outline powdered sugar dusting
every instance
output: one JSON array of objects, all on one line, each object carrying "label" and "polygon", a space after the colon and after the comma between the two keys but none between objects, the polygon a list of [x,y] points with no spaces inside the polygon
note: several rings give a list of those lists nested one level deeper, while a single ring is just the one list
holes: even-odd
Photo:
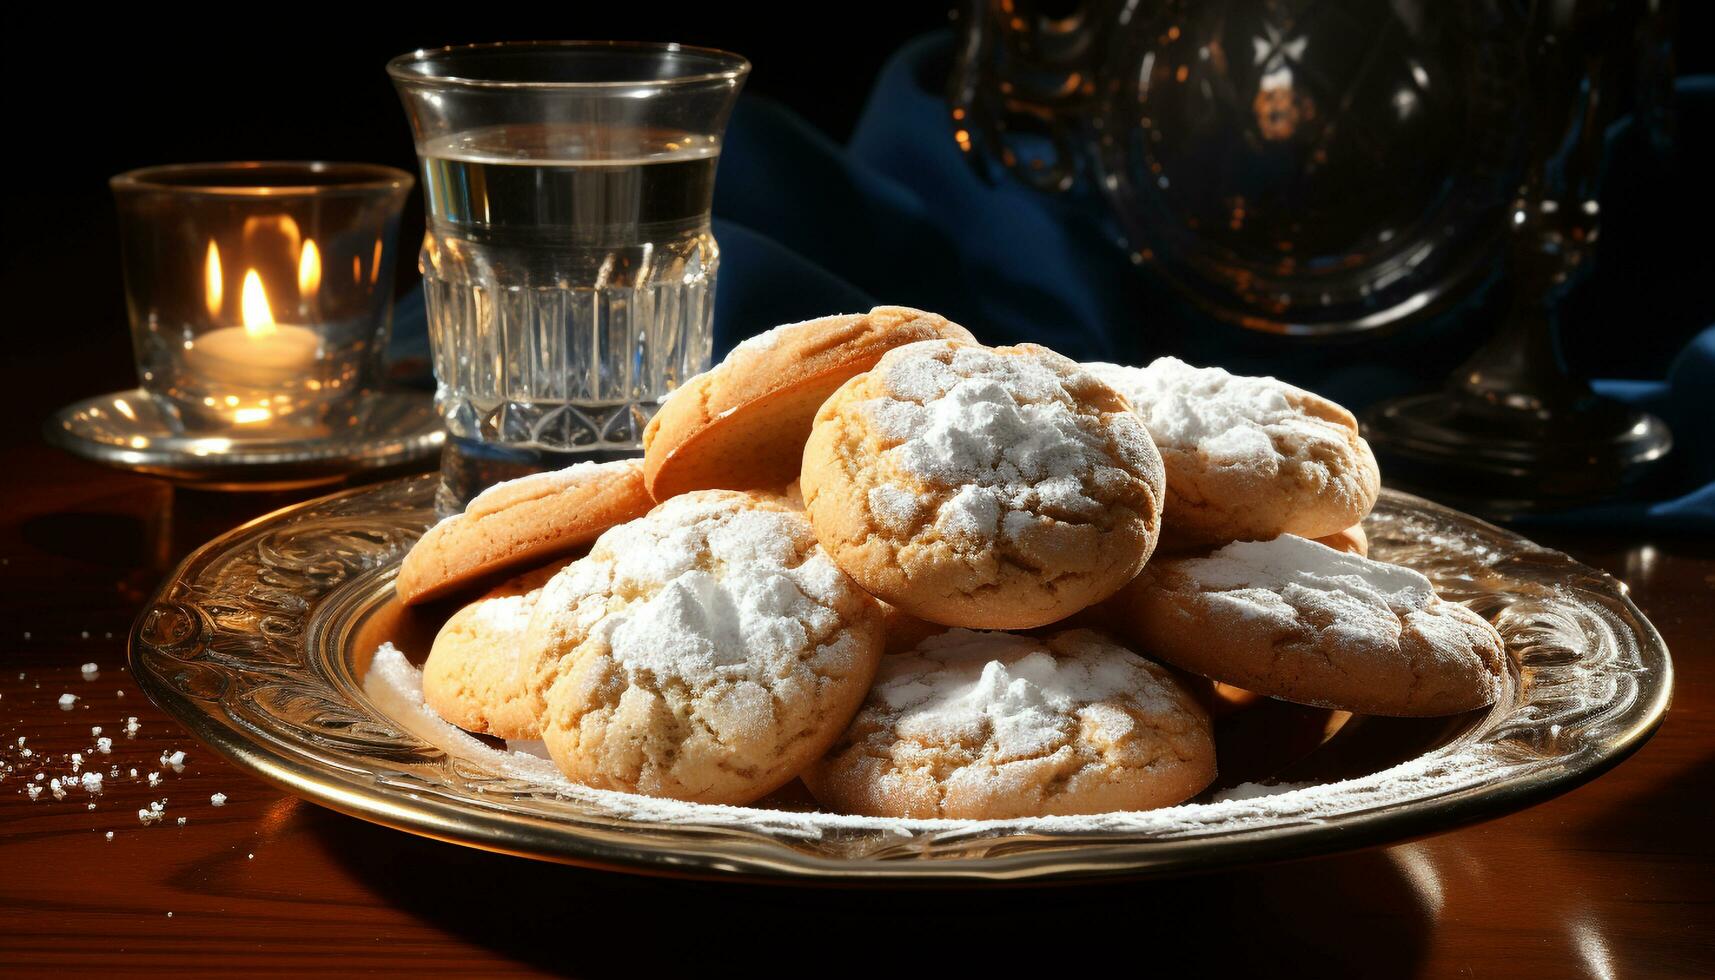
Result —
[{"label": "powdered sugar dusting", "polygon": [[495,749],[440,719],[423,704],[420,672],[389,642],[377,650],[363,684],[366,693],[386,715],[423,739],[502,778],[516,780],[541,794],[565,799],[610,818],[684,825],[739,827],[809,840],[851,831],[870,831],[904,838],[917,833],[936,833],[942,840],[1010,833],[1066,834],[1108,832],[1172,838],[1307,823],[1433,797],[1463,784],[1478,772],[1498,775],[1531,765],[1529,759],[1502,759],[1491,753],[1457,749],[1423,756],[1365,777],[1257,797],[1188,804],[1148,811],[1003,820],[912,819],[869,817],[688,803],[583,787],[566,779],[545,759],[526,751]]},{"label": "powdered sugar dusting", "polygon": [[[1213,613],[1237,616],[1286,634],[1307,623],[1326,641],[1349,656],[1361,650],[1369,657],[1394,658],[1408,629],[1422,642],[1428,657],[1453,669],[1470,668],[1485,649],[1498,649],[1495,633],[1477,617],[1439,597],[1428,579],[1413,569],[1341,551],[1297,536],[1285,535],[1269,541],[1231,543],[1205,558],[1164,561],[1155,573],[1185,576],[1201,593],[1201,600]],[[1500,679],[1490,678],[1498,694]]]},{"label": "powdered sugar dusting", "polygon": [[[605,640],[613,658],[628,669],[697,684],[735,673],[774,677],[813,647],[812,637],[835,629],[839,616],[833,607],[854,588],[817,545],[806,517],[794,510],[760,509],[737,503],[742,497],[717,492],[680,495],[661,505],[646,518],[610,530],[599,539],[589,556],[571,565],[549,584],[540,601],[541,615],[559,615],[567,607],[585,635]],[[611,596],[636,596],[635,601],[614,605]]]},{"label": "powdered sugar dusting", "polygon": [[871,514],[884,526],[895,529],[905,529],[911,527],[918,519],[922,506],[919,496],[897,486],[882,484],[870,489],[868,493],[868,503]]},{"label": "powdered sugar dusting", "polygon": [[1128,398],[1160,449],[1199,453],[1218,465],[1264,462],[1280,455],[1284,444],[1327,438],[1328,424],[1308,416],[1289,402],[1288,395],[1299,390],[1273,378],[1234,375],[1220,368],[1196,368],[1172,357],[1162,357],[1143,369],[1093,361],[1083,366]]},{"label": "powdered sugar dusting", "polygon": [[[517,778],[538,781],[551,788],[558,784],[572,786],[545,757],[545,752],[498,751],[443,720],[428,707],[423,696],[421,672],[389,641],[376,650],[363,683],[365,692],[387,716],[405,725],[410,731],[456,754],[478,759]],[[526,744],[541,746],[540,741]]]},{"label": "powdered sugar dusting", "polygon": [[1096,724],[1114,721],[1093,705],[1118,696],[1156,710],[1171,710],[1172,700],[1136,657],[1116,647],[1088,643],[1057,657],[1038,640],[1026,636],[960,629],[933,636],[910,652],[885,659],[870,698],[895,718],[893,729],[905,737],[931,744],[994,740],[994,764],[1047,753],[1077,730],[1073,719]]},{"label": "powdered sugar dusting", "polygon": [[1253,800],[1311,788],[1316,784],[1304,783],[1280,783],[1246,782],[1217,792],[1212,795],[1212,802],[1238,801]]},{"label": "powdered sugar dusting", "polygon": [[[878,372],[889,396],[864,402],[862,409],[884,439],[898,443],[882,454],[902,473],[931,486],[957,489],[939,508],[934,519],[944,534],[957,539],[991,539],[1023,532],[1037,513],[1048,513],[1059,519],[1089,519],[1100,515],[1103,506],[1086,494],[1085,480],[1095,480],[1099,471],[1112,468],[1102,436],[1083,418],[1060,370],[1055,355],[1008,355],[977,347],[956,347],[948,361],[917,354],[908,346],[887,356]],[[885,526],[898,531],[920,516],[915,502],[899,492],[891,496],[870,493],[872,513]]]},{"label": "powdered sugar dusting", "polygon": [[1413,569],[1339,550],[1289,533],[1268,541],[1234,542],[1204,558],[1180,560],[1175,567],[1208,589],[1227,590],[1254,588],[1278,591],[1294,588],[1354,593],[1396,608],[1422,608],[1434,593],[1430,579]]},{"label": "powdered sugar dusting", "polygon": [[1379,636],[1399,636],[1402,620],[1411,616],[1431,640],[1444,633],[1449,650],[1463,649],[1466,633],[1457,620],[1422,615],[1437,598],[1429,579],[1414,570],[1348,553],[1291,534],[1267,541],[1232,543],[1203,558],[1173,560],[1170,569],[1194,581],[1212,610],[1269,622],[1285,630],[1307,613],[1335,640],[1345,636],[1361,647]]},{"label": "powdered sugar dusting", "polygon": [[541,589],[537,589],[517,595],[494,595],[486,597],[471,606],[471,627],[484,635],[520,637],[528,626],[529,618]]}]

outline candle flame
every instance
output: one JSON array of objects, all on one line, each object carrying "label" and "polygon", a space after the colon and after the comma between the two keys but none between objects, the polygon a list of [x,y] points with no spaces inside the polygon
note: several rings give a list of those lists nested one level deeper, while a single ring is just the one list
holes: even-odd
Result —
[{"label": "candle flame", "polygon": [[379,274],[379,267],[382,256],[383,246],[382,239],[378,237],[375,242],[369,279],[371,284],[377,283]]},{"label": "candle flame", "polygon": [[298,266],[298,282],[300,298],[307,299],[317,293],[322,276],[322,266],[318,249],[313,239],[305,239]]},{"label": "candle flame", "polygon": [[211,317],[218,318],[223,303],[223,287],[222,272],[219,251],[215,241],[211,238],[208,245],[205,262],[205,300],[207,309]]},{"label": "candle flame", "polygon": [[275,322],[259,275],[254,268],[246,271],[241,292],[241,309],[243,325],[248,335],[254,338],[272,335],[276,332]]}]

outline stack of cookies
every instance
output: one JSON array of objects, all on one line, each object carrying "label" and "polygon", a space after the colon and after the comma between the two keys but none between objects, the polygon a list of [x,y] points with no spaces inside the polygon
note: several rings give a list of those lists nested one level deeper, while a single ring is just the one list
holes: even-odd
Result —
[{"label": "stack of cookies", "polygon": [[1378,468],[1349,411],[1294,386],[1161,360],[1145,368],[1077,363],[1038,345],[985,348],[962,327],[922,310],[886,308],[782,326],[750,340],[669,397],[647,430],[642,460],[584,464],[499,485],[426,533],[402,563],[396,586],[404,603],[434,601],[507,579],[450,616],[424,665],[425,701],[452,724],[505,739],[540,739],[565,775],[591,787],[708,803],[750,804],[798,778],[829,811],[897,817],[996,818],[1134,810],[1177,804],[1205,790],[1217,773],[1208,699],[1214,681],[1263,696],[1369,714],[1432,715],[1478,709],[1496,698],[1504,656],[1500,637],[1482,617],[1439,597],[1420,573],[1369,559],[1361,522],[1379,494]]}]

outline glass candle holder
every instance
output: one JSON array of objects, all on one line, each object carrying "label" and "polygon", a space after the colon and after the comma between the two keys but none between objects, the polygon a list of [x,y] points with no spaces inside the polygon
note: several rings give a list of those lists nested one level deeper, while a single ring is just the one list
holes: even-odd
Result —
[{"label": "glass candle holder", "polygon": [[128,310],[141,386],[169,406],[187,431],[269,439],[324,432],[356,419],[362,397],[378,387],[391,317],[395,252],[402,205],[415,183],[410,173],[382,166],[344,163],[247,162],[159,166],[123,173],[110,181],[118,208]]}]

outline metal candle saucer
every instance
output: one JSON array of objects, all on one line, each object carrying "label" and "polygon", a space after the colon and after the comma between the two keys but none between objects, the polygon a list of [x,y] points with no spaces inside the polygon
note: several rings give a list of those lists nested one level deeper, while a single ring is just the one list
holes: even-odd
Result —
[{"label": "metal candle saucer", "polygon": [[161,477],[182,485],[214,490],[278,490],[333,482],[348,474],[423,461],[436,456],[445,440],[445,431],[429,394],[403,390],[382,391],[369,396],[344,427],[327,425],[292,430],[289,434],[267,433],[248,438],[188,431],[173,405],[139,388],[82,400],[57,411],[43,426],[47,442],[90,461]]}]

